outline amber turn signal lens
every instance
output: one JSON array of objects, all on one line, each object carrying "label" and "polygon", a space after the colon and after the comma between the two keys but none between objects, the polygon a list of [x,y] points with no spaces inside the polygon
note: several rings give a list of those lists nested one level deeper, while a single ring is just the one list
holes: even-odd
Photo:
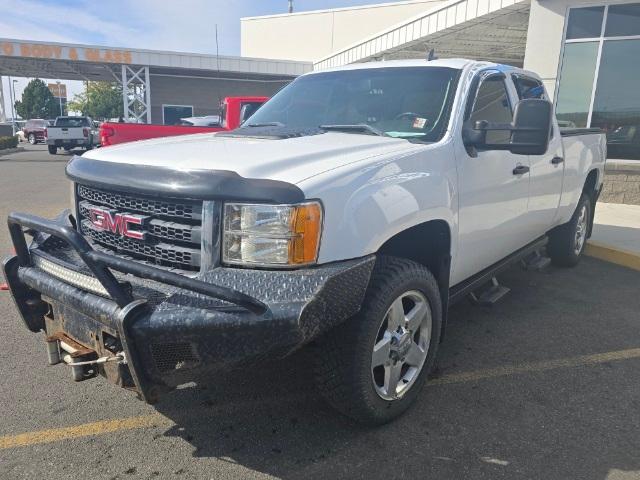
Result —
[{"label": "amber turn signal lens", "polygon": [[294,237],[290,245],[289,258],[291,264],[306,264],[315,262],[317,258],[320,240],[322,224],[322,210],[319,203],[313,202],[300,205],[295,207],[295,214],[292,219],[293,221],[292,230]]}]

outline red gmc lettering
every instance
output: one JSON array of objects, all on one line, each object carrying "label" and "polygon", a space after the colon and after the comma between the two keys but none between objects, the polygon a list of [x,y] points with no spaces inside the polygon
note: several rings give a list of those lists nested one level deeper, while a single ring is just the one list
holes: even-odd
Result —
[{"label": "red gmc lettering", "polygon": [[144,232],[137,230],[130,230],[129,225],[141,225],[143,222],[142,217],[118,213],[114,214],[107,210],[92,208],[90,210],[90,220],[93,225],[100,230],[109,231],[126,237],[140,240],[144,240]]}]

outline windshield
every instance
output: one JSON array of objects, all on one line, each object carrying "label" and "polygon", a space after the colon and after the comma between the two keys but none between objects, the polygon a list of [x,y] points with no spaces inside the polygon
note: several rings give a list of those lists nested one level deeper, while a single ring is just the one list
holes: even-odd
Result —
[{"label": "windshield", "polygon": [[82,127],[89,126],[88,118],[84,117],[61,117],[56,120],[55,125],[59,127]]},{"label": "windshield", "polygon": [[[246,125],[282,125],[292,128],[304,129],[322,127],[358,125],[367,125],[389,136],[433,142],[439,140],[445,132],[453,97],[460,70],[442,67],[388,67],[382,68],[347,70],[314,74],[300,77],[283,89],[262,107],[247,121]],[[348,133],[371,133],[365,129],[344,129]]]}]

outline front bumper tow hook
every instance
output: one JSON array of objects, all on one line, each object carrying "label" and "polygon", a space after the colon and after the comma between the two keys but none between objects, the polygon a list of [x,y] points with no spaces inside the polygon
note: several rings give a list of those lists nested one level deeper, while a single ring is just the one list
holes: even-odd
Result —
[{"label": "front bumper tow hook", "polygon": [[47,346],[48,364],[53,365],[63,362],[71,367],[74,381],[81,381],[95,376],[95,370],[89,367],[93,366],[110,362],[127,363],[125,352],[119,352],[113,355],[106,356],[95,358],[96,354],[94,351],[87,349],[63,334],[50,337],[46,340]]}]

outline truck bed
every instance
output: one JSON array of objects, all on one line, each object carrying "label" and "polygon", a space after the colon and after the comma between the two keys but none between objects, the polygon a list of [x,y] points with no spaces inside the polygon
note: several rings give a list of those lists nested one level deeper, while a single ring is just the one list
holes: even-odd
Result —
[{"label": "truck bed", "polygon": [[197,126],[171,125],[105,122],[101,125],[100,132],[101,146],[107,146],[134,141],[161,137],[165,137],[222,131],[226,129],[220,126],[215,127]]}]

